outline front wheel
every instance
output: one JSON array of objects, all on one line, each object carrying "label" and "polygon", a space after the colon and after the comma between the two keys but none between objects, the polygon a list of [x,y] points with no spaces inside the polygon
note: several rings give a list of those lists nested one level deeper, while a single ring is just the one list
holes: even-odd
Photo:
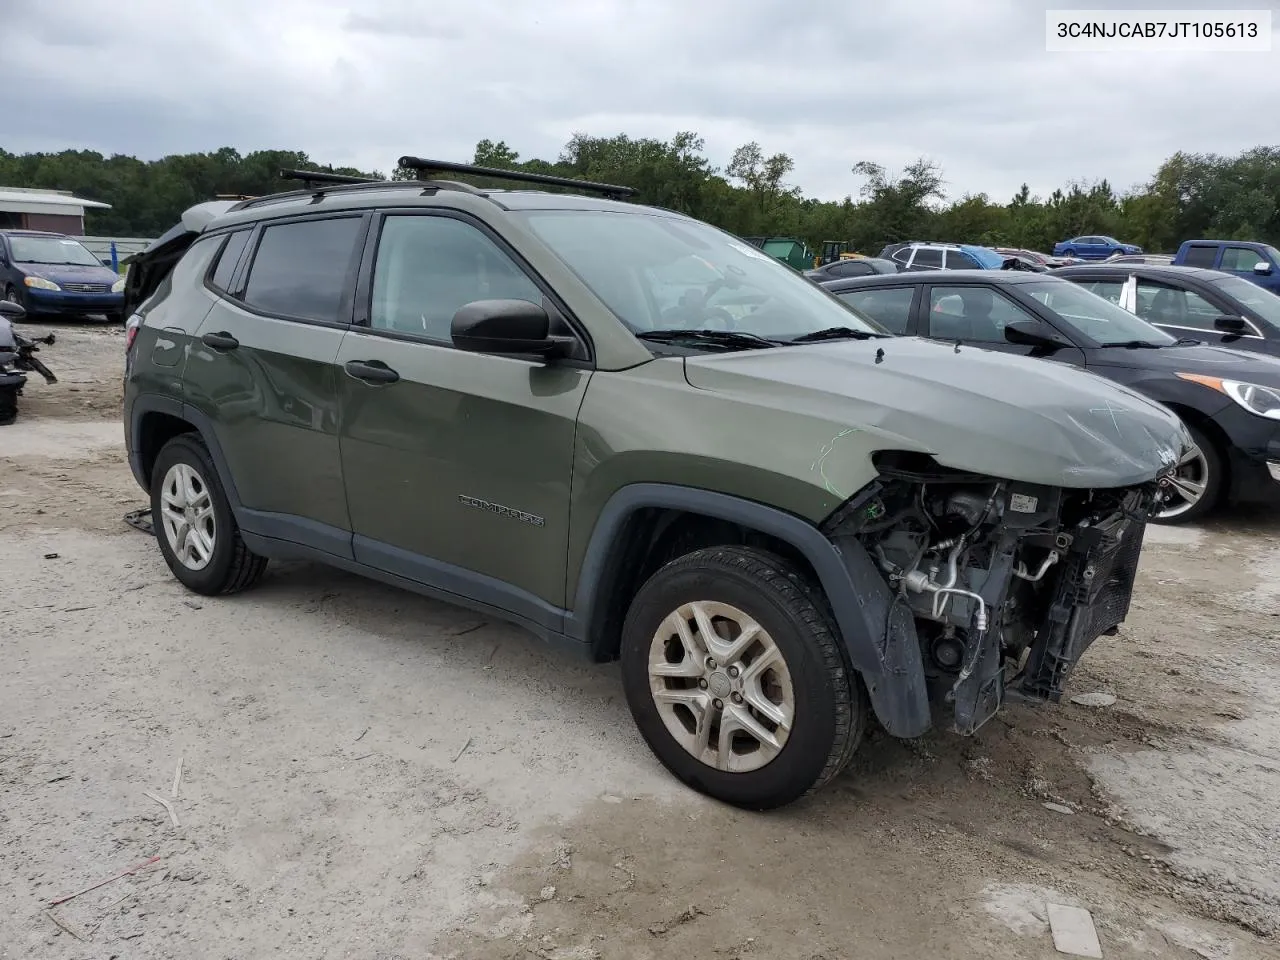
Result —
[{"label": "front wheel", "polygon": [[696,790],[736,806],[760,810],[780,807],[824,785],[844,768],[862,738],[867,713],[862,688],[846,667],[833,622],[799,569],[776,555],[752,548],[724,546],[699,550],[664,565],[643,585],[630,606],[623,628],[621,657],[624,688],[636,724],[653,753],[679,779]]},{"label": "front wheel", "polygon": [[1171,525],[1190,522],[1202,518],[1216,507],[1221,497],[1225,475],[1223,457],[1212,440],[1200,429],[1188,424],[1188,430],[1194,442],[1193,448],[1184,456],[1170,476],[1160,481],[1161,503],[1153,518],[1154,522]]},{"label": "front wheel", "polygon": [[161,450],[156,460],[151,481],[152,526],[165,561],[176,578],[191,591],[206,595],[230,594],[249,588],[262,577],[267,560],[251,552],[243,541],[208,450],[195,433],[186,433],[171,439]]}]

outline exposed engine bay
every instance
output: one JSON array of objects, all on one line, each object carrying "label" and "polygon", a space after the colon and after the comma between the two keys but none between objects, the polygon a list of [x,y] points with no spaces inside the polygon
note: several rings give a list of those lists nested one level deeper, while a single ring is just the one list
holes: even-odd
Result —
[{"label": "exposed engine bay", "polygon": [[1146,523],[1155,504],[1156,483],[1122,489],[1084,490],[1026,484],[948,470],[926,456],[883,454],[876,460],[881,477],[830,518],[825,528],[834,539],[853,536],[874,559],[894,595],[885,623],[884,644],[916,638],[932,703],[954,704],[956,731],[971,734],[1011,697],[1034,701],[1057,701],[1078,657],[1101,635],[1114,632],[1127,615]]}]

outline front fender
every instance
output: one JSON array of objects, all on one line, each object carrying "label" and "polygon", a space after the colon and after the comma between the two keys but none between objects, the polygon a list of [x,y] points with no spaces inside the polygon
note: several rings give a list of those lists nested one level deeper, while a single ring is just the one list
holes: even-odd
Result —
[{"label": "front fender", "polygon": [[645,508],[674,509],[737,524],[784,541],[801,553],[813,567],[834,617],[850,667],[860,673],[878,720],[892,736],[911,738],[923,734],[932,723],[922,659],[913,618],[907,608],[894,605],[891,591],[871,557],[854,537],[829,540],[817,527],[802,518],[749,500],[705,490],[669,484],[637,483],[622,487],[608,501],[594,526],[578,576],[575,607],[565,618],[565,634],[585,643],[602,630],[607,612],[607,592],[627,552],[623,531],[629,517]]}]

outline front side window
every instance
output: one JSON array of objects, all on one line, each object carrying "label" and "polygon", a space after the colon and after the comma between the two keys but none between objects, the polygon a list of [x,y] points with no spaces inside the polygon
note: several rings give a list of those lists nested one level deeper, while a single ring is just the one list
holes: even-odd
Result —
[{"label": "front side window", "polygon": [[243,296],[245,304],[270,314],[293,318],[337,323],[361,225],[359,216],[291,222],[268,226],[264,229],[251,266]]},{"label": "front side window", "polygon": [[870,265],[856,260],[846,260],[834,265],[830,272],[834,276],[843,278],[869,275],[874,272]]},{"label": "front side window", "polygon": [[12,250],[12,258],[15,262],[54,265],[103,266],[98,258],[79,242],[71,238],[12,235],[9,239]]},{"label": "front side window", "polygon": [[1258,251],[1247,247],[1227,246],[1223,251],[1220,265],[1220,269],[1224,271],[1252,272],[1257,262],[1265,262],[1266,258]]},{"label": "front side window", "polygon": [[390,215],[384,221],[374,266],[370,324],[371,328],[418,334],[441,342],[451,342],[452,318],[461,307],[474,301],[490,299],[517,299],[542,304],[542,292],[497,244],[475,226],[451,217],[423,215]]},{"label": "front side window", "polygon": [[1036,318],[995,290],[985,286],[965,285],[961,286],[934,286],[930,294],[929,325],[930,336],[935,338],[976,342],[1005,343],[1004,328],[1010,323],[1018,320],[1036,322]]},{"label": "front side window", "polygon": [[634,333],[681,329],[729,330],[782,340],[833,327],[844,327],[882,334],[877,325],[798,272],[734,236],[699,221],[641,212],[561,210],[533,210],[520,214],[532,232]]},{"label": "front side window", "polygon": [[916,256],[911,266],[915,267],[941,268],[943,264],[943,250],[936,248],[921,247],[916,249]]},{"label": "front side window", "polygon": [[1213,331],[1216,318],[1222,315],[1222,311],[1211,304],[1196,292],[1140,278],[1137,285],[1137,315],[1149,323]]},{"label": "front side window", "polygon": [[1249,280],[1236,277],[1223,277],[1211,282],[1214,286],[1270,323],[1280,327],[1280,297]]},{"label": "front side window", "polygon": [[953,250],[946,251],[946,269],[981,269],[981,265],[971,256],[963,251]]},{"label": "front side window", "polygon": [[1019,284],[1019,291],[1031,297],[1054,313],[1068,327],[1104,346],[1123,344],[1136,341],[1161,345],[1172,344],[1176,339],[1107,299],[1072,282],[1060,279],[1052,279]]}]

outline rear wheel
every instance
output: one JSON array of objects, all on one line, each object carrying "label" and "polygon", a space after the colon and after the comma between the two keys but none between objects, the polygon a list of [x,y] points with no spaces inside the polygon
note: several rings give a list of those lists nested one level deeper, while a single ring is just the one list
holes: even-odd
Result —
[{"label": "rear wheel", "polygon": [[208,451],[196,434],[186,433],[172,439],[160,450],[152,474],[151,491],[153,528],[164,559],[175,577],[189,589],[204,595],[230,594],[249,588],[259,581],[267,564],[266,559],[251,552],[244,543]]},{"label": "rear wheel", "polygon": [[1159,483],[1162,502],[1153,520],[1165,524],[1187,523],[1203,517],[1216,507],[1221,497],[1225,477],[1224,458],[1212,440],[1201,430],[1188,424],[1188,428],[1195,445],[1177,465],[1172,475]]},{"label": "rear wheel", "polygon": [[641,588],[629,609],[622,633],[622,672],[627,699],[640,732],[659,760],[680,780],[699,791],[741,808],[766,809],[782,806],[827,783],[847,764],[863,735],[866,711],[862,689],[845,665],[831,617],[820,604],[815,588],[791,562],[754,548],[722,546],[696,551],[662,566]]}]

